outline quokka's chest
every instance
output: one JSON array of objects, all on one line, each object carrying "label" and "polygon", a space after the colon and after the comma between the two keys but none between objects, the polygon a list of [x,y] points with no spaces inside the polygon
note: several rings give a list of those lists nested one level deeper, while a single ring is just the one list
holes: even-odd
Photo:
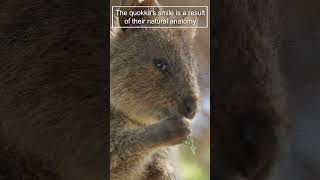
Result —
[{"label": "quokka's chest", "polygon": [[150,155],[149,159],[146,159],[145,164],[144,164],[142,173],[141,180],[158,179],[179,179],[179,168],[177,163],[178,151],[176,147],[170,147],[166,148],[163,148],[157,151]]}]

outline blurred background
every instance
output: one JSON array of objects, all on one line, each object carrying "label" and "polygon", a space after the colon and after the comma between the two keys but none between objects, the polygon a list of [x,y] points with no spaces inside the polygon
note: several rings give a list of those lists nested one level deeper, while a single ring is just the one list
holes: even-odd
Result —
[{"label": "blurred background", "polygon": [[283,2],[281,12],[285,18],[284,24],[285,26],[283,37],[283,42],[280,51],[280,63],[283,76],[286,83],[287,95],[289,110],[289,114],[291,125],[290,132],[286,143],[287,147],[282,152],[280,161],[274,170],[272,180],[319,180],[320,178],[320,95],[320,20],[320,0],[308,0],[304,1],[296,0],[280,0]]},{"label": "blurred background", "polygon": [[[180,152],[179,161],[180,171],[183,180],[210,180],[210,28],[204,28],[202,29],[197,29],[197,34],[195,38],[195,54],[199,62],[200,71],[199,78],[199,82],[201,94],[200,105],[199,111],[196,116],[192,123],[192,136],[196,149],[194,155],[188,146],[182,145],[179,146]],[[210,12],[209,0],[158,0],[159,4],[163,6],[209,6],[209,14]],[[111,0],[111,6],[120,5],[120,0]]]}]

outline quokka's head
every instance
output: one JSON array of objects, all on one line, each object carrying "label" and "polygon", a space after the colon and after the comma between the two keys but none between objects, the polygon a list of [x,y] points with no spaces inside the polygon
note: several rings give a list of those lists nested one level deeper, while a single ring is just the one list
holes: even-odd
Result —
[{"label": "quokka's head", "polygon": [[[199,97],[199,90],[197,80],[197,62],[192,53],[192,47],[195,30],[194,28],[160,28],[128,29],[117,29],[117,31],[111,30],[111,62],[110,66],[111,80],[111,105],[115,108],[125,113],[130,117],[144,123],[153,123],[174,113],[179,113],[190,119],[193,118],[197,110],[197,105]],[[128,0],[124,5],[147,6],[159,5],[155,0]],[[115,19],[121,23],[121,19]]]}]

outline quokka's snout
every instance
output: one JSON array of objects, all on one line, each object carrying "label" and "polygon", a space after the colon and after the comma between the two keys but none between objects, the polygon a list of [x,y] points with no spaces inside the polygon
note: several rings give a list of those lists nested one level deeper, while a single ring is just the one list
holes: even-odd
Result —
[{"label": "quokka's snout", "polygon": [[183,96],[180,106],[180,110],[179,110],[182,115],[189,119],[193,119],[196,114],[198,107],[198,98],[194,96],[189,95],[184,97]]}]

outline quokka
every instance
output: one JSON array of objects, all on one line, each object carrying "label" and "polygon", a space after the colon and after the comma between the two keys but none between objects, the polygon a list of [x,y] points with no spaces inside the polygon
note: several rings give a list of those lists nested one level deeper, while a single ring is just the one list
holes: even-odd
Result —
[{"label": "quokka", "polygon": [[284,140],[288,123],[286,97],[283,81],[280,72],[278,53],[279,44],[281,43],[282,21],[279,12],[279,6],[276,0],[255,1],[253,0],[224,0],[213,4],[214,22],[214,30],[215,44],[213,72],[213,152],[213,179],[220,180],[260,180],[269,178],[273,167],[277,161],[279,150],[286,144]]},{"label": "quokka", "polygon": [[108,71],[109,61],[105,60],[108,55],[106,48],[106,10],[101,7],[106,7],[106,1],[57,0],[53,1],[39,0],[11,0],[9,1],[0,1],[0,122],[0,180],[84,180],[107,179],[108,175],[106,169],[108,163],[106,159],[108,151],[106,144],[108,137],[106,133],[108,125]]},{"label": "quokka", "polygon": [[[114,29],[111,33],[110,95],[111,103],[111,126],[110,149],[111,165],[110,169],[111,173],[111,179],[116,180],[131,179],[136,180],[141,179],[156,179],[167,180],[180,179],[174,160],[174,151],[173,146],[184,142],[190,133],[190,120],[196,115],[199,96],[199,89],[197,81],[198,68],[197,67],[197,61],[193,54],[193,42],[196,31],[194,28],[190,29],[184,28],[179,29],[167,28],[162,28],[132,29],[123,27],[122,29]],[[141,2],[137,0],[127,0],[122,4],[128,6],[158,6],[158,2],[154,0],[145,0]],[[126,26],[123,22],[125,17],[121,16],[117,20],[121,26]],[[143,9],[145,7],[139,7],[134,9],[135,10]],[[134,10],[132,9],[124,9],[122,10]]]}]

